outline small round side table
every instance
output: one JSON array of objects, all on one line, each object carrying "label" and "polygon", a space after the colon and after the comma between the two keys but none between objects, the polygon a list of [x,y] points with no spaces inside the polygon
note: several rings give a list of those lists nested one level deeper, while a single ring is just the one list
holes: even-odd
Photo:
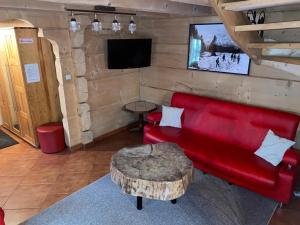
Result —
[{"label": "small round side table", "polygon": [[138,127],[131,129],[131,131],[141,131],[143,130],[144,120],[144,113],[149,113],[147,112],[155,111],[157,108],[156,104],[145,101],[140,101],[137,101],[129,103],[124,106],[124,110],[127,111],[134,113],[137,113],[139,116],[139,122]]}]

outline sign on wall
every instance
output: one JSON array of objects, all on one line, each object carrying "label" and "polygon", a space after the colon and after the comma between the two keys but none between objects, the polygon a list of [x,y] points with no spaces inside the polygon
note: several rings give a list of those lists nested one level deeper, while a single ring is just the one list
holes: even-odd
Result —
[{"label": "sign on wall", "polygon": [[33,43],[33,39],[31,38],[20,38],[19,41],[20,44],[32,44]]},{"label": "sign on wall", "polygon": [[39,68],[38,64],[24,64],[24,66],[26,78],[27,83],[33,83],[40,82],[40,77]]}]

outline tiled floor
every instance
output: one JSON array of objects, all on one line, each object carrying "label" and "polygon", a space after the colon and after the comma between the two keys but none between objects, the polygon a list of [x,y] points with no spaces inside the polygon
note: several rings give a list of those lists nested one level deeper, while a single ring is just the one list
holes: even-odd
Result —
[{"label": "tiled floor", "polygon": [[[6,215],[6,221],[7,225],[15,225],[30,217],[77,190],[98,179],[109,172],[109,165],[112,154],[122,147],[142,143],[142,135],[137,133],[132,133],[125,131],[108,138],[87,149],[73,152],[65,152],[61,154],[48,155],[44,154],[17,138],[20,143],[16,145],[0,150],[0,206],[4,208]],[[300,199],[294,199],[291,203],[282,209],[278,209],[272,219],[270,225],[300,225]],[[300,188],[300,178],[297,186]]]},{"label": "tiled floor", "polygon": [[[15,225],[34,215],[70,194],[98,179],[109,172],[109,165],[112,154],[124,146],[136,144],[142,142],[142,136],[135,133],[124,132],[112,137],[111,137],[92,147],[79,151],[49,155],[45,154],[12,135],[20,144],[3,149],[0,149],[0,206],[4,208],[6,216],[5,219],[7,225]],[[4,129],[1,129],[7,133]]]}]

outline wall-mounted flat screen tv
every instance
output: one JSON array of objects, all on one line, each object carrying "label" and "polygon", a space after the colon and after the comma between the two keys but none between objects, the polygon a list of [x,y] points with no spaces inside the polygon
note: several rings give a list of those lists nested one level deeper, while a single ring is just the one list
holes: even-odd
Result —
[{"label": "wall-mounted flat screen tv", "polygon": [[152,39],[109,39],[107,43],[108,55],[108,69],[120,69],[135,68],[146,67],[151,65],[151,51]]}]

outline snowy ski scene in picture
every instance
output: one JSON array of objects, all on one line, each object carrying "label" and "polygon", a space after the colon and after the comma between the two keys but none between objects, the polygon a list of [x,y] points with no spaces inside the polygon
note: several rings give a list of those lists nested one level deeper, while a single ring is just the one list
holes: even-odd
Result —
[{"label": "snowy ski scene in picture", "polygon": [[243,75],[248,75],[249,71],[250,59],[247,54],[246,54],[236,45],[227,32],[223,24],[191,24],[190,27],[189,54],[188,65],[188,69],[206,71],[227,73]]}]

